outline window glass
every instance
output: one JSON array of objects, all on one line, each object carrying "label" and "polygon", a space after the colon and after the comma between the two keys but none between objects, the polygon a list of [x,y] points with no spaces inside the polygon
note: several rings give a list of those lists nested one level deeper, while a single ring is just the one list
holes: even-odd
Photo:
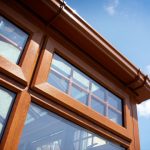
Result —
[{"label": "window glass", "polygon": [[1,86],[0,87],[0,139],[1,137],[3,132],[8,116],[10,110],[14,99],[15,98],[15,94],[10,91],[6,89]]},{"label": "window glass", "polygon": [[57,71],[63,75],[67,77],[69,77],[71,74],[71,65],[65,61],[63,61],[63,59],[57,55],[54,55],[54,59],[52,61],[52,68],[56,70],[54,71]]},{"label": "window glass", "polygon": [[18,63],[19,59],[24,48],[28,38],[28,35],[23,31],[7,20],[4,17],[0,16],[0,55],[4,57],[10,61],[14,63]]},{"label": "window glass", "polygon": [[93,82],[92,85],[92,89],[91,90],[92,94],[93,94],[99,97],[100,98],[102,99],[100,100],[105,100],[105,92],[106,90],[100,85],[95,82]]},{"label": "window glass", "polygon": [[52,70],[50,76],[49,74],[48,82],[57,88],[66,93],[68,89],[69,82],[64,78],[60,75],[53,71]]},{"label": "window glass", "polygon": [[[109,118],[108,115],[108,107],[109,107],[116,110],[120,112],[120,119],[122,119],[122,100],[118,97],[116,96],[108,90],[98,83],[89,77],[84,73],[62,58],[58,55],[54,54],[52,61],[50,72],[48,78],[48,82],[55,87],[63,92],[67,93],[69,95],[75,99],[86,105],[87,105],[99,113]],[[120,120],[116,119],[113,119],[113,122],[120,124]]]},{"label": "window glass", "polygon": [[122,102],[118,97],[113,94],[109,92],[108,93],[108,103],[117,109],[121,111],[122,111]]},{"label": "window glass", "polygon": [[110,108],[108,110],[108,116],[111,121],[116,122],[121,125],[122,125],[122,114],[118,113],[117,111],[113,110]]},{"label": "window glass", "polygon": [[98,100],[94,98],[92,98],[91,103],[91,107],[98,112],[103,115],[105,115],[105,113],[106,105],[101,102]]},{"label": "window glass", "polygon": [[[29,110],[28,114],[29,114],[35,119],[31,122],[28,122],[28,124],[25,123],[22,136],[20,142],[18,149],[19,150],[102,150],[125,150],[125,148],[121,147],[119,144],[113,143],[81,127],[49,111],[40,107],[37,105],[32,103]],[[31,108],[32,110],[41,109],[42,112],[47,112],[42,116],[36,111],[33,113],[31,113]]]},{"label": "window glass", "polygon": [[85,104],[87,104],[88,97],[88,93],[85,92],[85,91],[74,85],[72,85],[71,94],[72,97],[76,99]]},{"label": "window glass", "polygon": [[89,85],[90,83],[89,78],[80,71],[74,68],[73,69],[73,81],[79,85],[86,89],[89,89]]}]

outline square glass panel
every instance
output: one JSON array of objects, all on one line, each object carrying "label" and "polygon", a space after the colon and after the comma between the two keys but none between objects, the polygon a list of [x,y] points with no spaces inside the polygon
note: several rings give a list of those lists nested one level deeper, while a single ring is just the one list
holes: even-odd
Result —
[{"label": "square glass panel", "polygon": [[113,111],[110,107],[108,110],[108,116],[110,120],[114,122],[120,124],[118,125],[122,125],[123,124],[122,119],[122,114],[119,113],[114,110]]},{"label": "square glass panel", "polygon": [[14,63],[18,63],[19,59],[24,48],[28,38],[28,34],[23,31],[13,24],[6,19],[4,17],[0,16],[0,55],[4,57],[10,61]]},{"label": "square glass panel", "polygon": [[80,88],[78,86],[72,85],[71,92],[71,96],[76,99],[85,104],[87,104],[88,95],[87,92],[84,91]]},{"label": "square glass panel", "polygon": [[73,81],[79,85],[86,89],[89,89],[90,81],[88,77],[80,71],[74,68],[73,73]]},{"label": "square glass panel", "polygon": [[48,82],[55,87],[64,92],[67,93],[69,82],[62,76],[51,70],[51,74],[50,72],[48,79]]},{"label": "square glass panel", "polygon": [[[30,110],[32,107],[32,110],[36,110],[36,108],[41,109],[41,110],[46,112],[45,115],[41,116],[36,112],[34,113],[37,113],[38,117],[32,116],[34,119],[34,121],[26,123],[25,124],[20,142],[18,149],[19,150],[102,150],[125,150],[125,148],[124,148],[118,144],[110,142],[110,141],[105,139],[100,136],[85,129],[49,111],[40,107],[37,105],[32,103],[30,107]],[[83,136],[83,135],[87,135],[88,136]]]},{"label": "square glass panel", "polygon": [[92,85],[92,89],[91,90],[92,94],[93,94],[99,97],[100,98],[102,99],[100,100],[105,100],[105,92],[106,90],[100,85],[95,82],[93,82]]},{"label": "square glass panel", "polygon": [[94,98],[92,98],[91,101],[91,108],[92,108],[96,111],[103,115],[105,115],[105,113],[106,105],[105,105],[101,102],[98,100]]},{"label": "square glass panel", "polygon": [[71,65],[59,56],[58,55],[54,55],[53,60],[52,58],[52,63],[51,67],[55,70],[59,72],[61,74],[67,77],[69,77],[71,74]]},{"label": "square glass panel", "polygon": [[109,92],[108,91],[108,96],[107,100],[108,98],[108,103],[112,106],[120,111],[122,111],[122,100],[113,94]]},{"label": "square glass panel", "polygon": [[6,89],[1,86],[0,87],[0,139],[3,133],[3,131],[5,127],[8,117],[9,113],[13,103],[15,96],[15,94],[10,91]]}]

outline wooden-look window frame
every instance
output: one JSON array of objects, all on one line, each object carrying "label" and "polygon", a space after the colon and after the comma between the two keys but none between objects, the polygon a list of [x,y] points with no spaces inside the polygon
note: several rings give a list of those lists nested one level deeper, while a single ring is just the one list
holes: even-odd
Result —
[{"label": "wooden-look window frame", "polygon": [[3,3],[0,3],[1,7],[0,8],[0,15],[7,19],[9,21],[13,23],[18,27],[27,33],[29,36],[22,54],[21,56],[18,64],[15,64],[11,62],[5,58],[1,56],[0,57],[0,73],[2,73],[14,79],[19,82],[25,86],[30,82],[33,71],[38,54],[40,49],[39,50],[39,45],[41,41],[43,34],[40,29],[35,26],[30,22],[26,19],[20,14],[14,11],[14,10]]},{"label": "wooden-look window frame", "polygon": [[18,144],[19,140],[19,137],[17,136],[21,135],[18,133],[21,133],[28,109],[31,99],[30,100],[30,95],[27,91],[23,89],[23,86],[22,86],[15,81],[10,79],[4,75],[1,75],[0,73],[0,85],[8,90],[16,94],[14,101],[13,99],[13,104],[9,113],[9,117],[8,117],[2,137],[0,143],[0,149],[4,150],[7,149],[12,149],[12,144],[14,149],[15,149]]},{"label": "wooden-look window frame", "polygon": [[[67,43],[65,47],[53,38],[49,37],[48,41],[43,49],[34,78],[32,84],[32,89],[38,93],[39,93],[61,105],[66,108],[71,110],[84,117],[102,127],[107,130],[109,130],[115,134],[120,136],[128,141],[131,141],[132,133],[130,133],[131,120],[130,113],[130,107],[129,96],[128,94],[124,92],[124,89],[118,86],[110,80],[97,71],[98,70],[93,68],[97,67],[91,60],[86,57],[84,53],[82,53],[77,49],[67,45]],[[81,70],[91,77],[96,81],[100,83],[105,87],[120,97],[123,101],[123,109],[124,127],[120,126],[98,113],[83,104],[79,102],[74,100],[73,98],[66,94],[62,92],[47,82],[51,64],[53,55],[55,52],[76,66]],[[96,66],[93,67],[91,66],[94,65]]]},{"label": "wooden-look window frame", "polygon": [[[36,20],[37,18],[30,13],[26,10],[20,5],[15,5],[18,3],[15,1],[10,1],[7,3],[0,1],[0,12],[2,15],[22,28],[30,34],[30,38],[28,43],[25,48],[22,56],[18,65],[12,63],[0,56],[0,85],[1,85],[17,93],[16,99],[6,127],[4,135],[0,144],[0,149],[5,150],[11,149],[16,150],[18,146],[21,135],[26,117],[31,101],[41,106],[93,132],[97,134],[102,135],[108,139],[109,139],[120,144],[126,148],[131,150],[136,147],[136,149],[140,148],[133,134],[137,132],[137,128],[132,127],[137,124],[136,108],[134,98],[129,90],[126,90],[125,87],[102,67],[96,63],[78,49],[62,37],[57,34],[54,30],[50,28],[47,31],[47,27],[43,25],[46,29],[46,32],[39,29],[38,25],[40,24],[41,20]],[[79,102],[54,87],[47,82],[48,76],[50,69],[52,57],[55,52],[57,53],[77,67],[91,77],[96,81],[114,93],[122,99],[124,104],[123,108],[124,114],[124,127],[119,126],[108,119]],[[46,39],[42,38],[44,34],[48,34],[49,38],[45,43],[45,46],[40,51],[40,45]],[[36,18],[35,20],[34,25],[29,21],[33,20],[30,18]],[[33,77],[33,71],[36,67],[35,73]],[[37,58],[39,54],[40,56],[37,63]],[[42,51],[41,55],[39,52]],[[13,5],[10,7],[11,3]]]}]

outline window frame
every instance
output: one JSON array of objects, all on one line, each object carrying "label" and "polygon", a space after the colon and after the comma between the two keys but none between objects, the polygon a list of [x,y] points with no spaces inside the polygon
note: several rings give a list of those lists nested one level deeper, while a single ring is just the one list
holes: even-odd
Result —
[{"label": "window frame", "polygon": [[[49,110],[87,129],[97,134],[99,134],[120,144],[130,150],[134,149],[138,150],[140,146],[139,147],[138,132],[138,128],[136,108],[136,101],[134,96],[132,92],[122,84],[102,67],[98,64],[87,57],[85,53],[82,53],[82,57],[84,61],[76,61],[74,56],[71,52],[75,49],[75,56],[80,56],[82,50],[78,46],[71,42],[67,39],[57,30],[57,31],[52,27],[46,26],[43,21],[39,18],[32,12],[28,12],[24,5],[23,5],[17,1],[0,1],[0,13],[13,20],[19,25],[24,26],[24,28],[33,30],[32,34],[34,35],[29,43],[30,49],[34,49],[34,53],[29,56],[35,56],[33,68],[28,71],[30,63],[27,63],[28,59],[29,53],[27,52],[24,53],[20,62],[20,65],[14,65],[5,60],[4,66],[0,66],[0,84],[5,87],[17,93],[17,97],[8,121],[3,138],[0,144],[0,149],[6,150],[11,149],[13,144],[13,150],[17,149],[20,138],[24,125],[27,114],[31,101],[32,96],[32,101]],[[97,116],[97,113],[92,111],[78,102],[74,103],[74,100],[68,97],[46,83],[47,77],[49,70],[50,62],[52,51],[57,50],[59,51],[59,49],[64,50],[69,49],[72,50],[64,53],[60,50],[60,55],[64,56],[68,61],[73,63],[76,66],[94,79],[98,82],[107,87],[110,91],[114,91],[115,94],[124,99],[124,112],[125,128],[115,125],[106,119]],[[88,111],[88,113],[92,113],[94,117],[98,117],[98,121],[90,119],[85,113],[84,111]],[[46,45],[42,47],[46,39],[42,36],[43,34],[48,36],[51,41],[50,44]],[[88,72],[89,67],[93,71],[92,73]],[[63,101],[59,101],[59,99],[62,95]],[[74,109],[75,105],[79,107],[79,109]],[[40,56],[37,64],[37,58],[39,54]],[[32,25],[32,20],[37,25]],[[67,105],[67,100],[72,101]],[[33,43],[32,39],[36,41],[38,43]],[[24,24],[29,23],[28,27]],[[35,66],[36,66],[35,72],[33,71]],[[54,96],[59,93],[58,97]],[[97,68],[97,72],[93,67]],[[34,74],[33,79],[31,76]],[[49,49],[45,50],[45,47]],[[41,50],[41,54],[38,52]],[[0,57],[0,63],[2,61]],[[41,30],[38,28],[41,27]]]},{"label": "window frame", "polygon": [[[127,92],[124,92],[124,89],[121,84],[115,80],[115,84],[113,84],[114,80],[110,75],[108,81],[108,75],[106,74],[107,77],[104,76],[92,67],[93,65],[98,67],[95,63],[85,56],[85,54],[80,52],[80,51],[68,43],[66,43],[61,37],[61,40],[57,40],[57,42],[54,38],[50,37],[47,39],[47,43],[43,49],[42,53],[40,57],[33,81],[31,86],[33,90],[54,101],[75,112],[79,115],[84,117],[92,121],[105,129],[109,130],[115,134],[120,136],[128,141],[131,141],[132,134],[129,131],[131,130],[128,128],[131,124],[130,109],[129,110],[130,106],[129,96]],[[47,81],[52,59],[54,53],[58,54],[77,67],[82,71],[106,88],[111,91],[116,95],[120,97],[123,101],[123,109],[124,127],[121,126],[116,124],[100,114],[81,103],[77,101],[73,98],[66,94],[62,92],[58,89],[48,83]],[[64,41],[66,45],[61,45]],[[82,56],[82,60],[80,59]],[[102,69],[101,67],[102,71],[105,71]]]},{"label": "window frame", "polygon": [[[21,135],[18,133],[21,133],[23,126],[23,124],[21,127],[21,123],[24,123],[26,117],[27,109],[28,111],[28,106],[30,102],[30,97],[29,92],[28,94],[26,90],[23,90],[23,86],[19,85],[14,81],[9,79],[9,78],[4,75],[1,75],[0,73],[0,85],[10,91],[16,94],[10,111],[7,120],[2,137],[0,143],[0,149],[11,149],[13,144],[14,148],[15,148],[19,141],[19,137],[17,136]],[[25,98],[26,100],[26,101],[24,100]],[[23,106],[25,107],[22,107]]]},{"label": "window frame", "polygon": [[[0,67],[0,72],[1,72],[7,76],[8,76],[19,82],[25,86],[30,82],[32,73],[35,65],[36,59],[37,61],[37,56],[39,52],[40,43],[43,36],[43,34],[41,30],[35,26],[20,14],[15,11],[11,8],[6,5],[2,2],[0,2],[1,7],[0,8],[0,15],[2,16],[15,25],[22,30],[26,32],[29,36],[27,40],[24,48],[23,51],[20,56],[18,64],[13,63],[5,58],[5,57],[0,56],[0,62],[1,60]],[[28,58],[32,58],[31,60]],[[14,18],[15,15],[15,20]],[[7,10],[9,11],[6,11]]]}]

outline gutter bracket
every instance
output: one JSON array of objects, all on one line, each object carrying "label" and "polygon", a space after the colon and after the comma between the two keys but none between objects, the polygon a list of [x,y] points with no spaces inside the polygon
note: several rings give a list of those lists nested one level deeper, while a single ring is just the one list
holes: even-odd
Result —
[{"label": "gutter bracket", "polygon": [[147,80],[148,80],[148,76],[147,74],[144,78],[144,80],[142,84],[134,89],[134,91],[135,91],[141,88],[145,85]]},{"label": "gutter bracket", "polygon": [[130,86],[137,82],[140,78],[140,73],[141,73],[140,69],[138,69],[137,74],[133,80],[126,85],[126,87],[132,87]]},{"label": "gutter bracket", "polygon": [[[64,0],[60,0],[60,7],[58,8],[60,8],[54,17],[52,17],[52,19],[46,24],[46,28],[47,27],[51,24],[59,17],[63,10],[65,6],[66,5]],[[49,3],[49,0],[46,1]]]}]

